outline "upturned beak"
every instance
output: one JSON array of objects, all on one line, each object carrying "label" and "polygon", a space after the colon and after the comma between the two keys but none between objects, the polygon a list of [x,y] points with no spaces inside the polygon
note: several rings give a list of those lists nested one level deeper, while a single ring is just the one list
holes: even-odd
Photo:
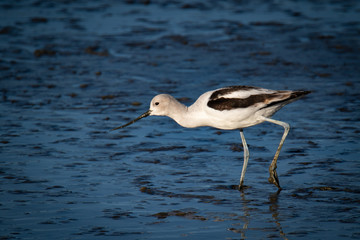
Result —
[{"label": "upturned beak", "polygon": [[126,124],[115,128],[109,131],[112,131],[123,128],[132,124],[139,120],[148,116],[151,114],[151,110],[148,110],[148,111],[144,113],[138,117],[134,119]]}]

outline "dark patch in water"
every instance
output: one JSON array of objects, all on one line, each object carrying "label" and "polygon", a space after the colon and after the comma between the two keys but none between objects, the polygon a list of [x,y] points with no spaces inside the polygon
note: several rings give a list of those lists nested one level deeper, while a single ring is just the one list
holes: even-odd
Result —
[{"label": "dark patch in water", "polygon": [[151,215],[158,218],[159,219],[164,219],[170,216],[184,217],[185,218],[193,220],[198,220],[205,221],[208,219],[202,216],[196,215],[197,212],[193,211],[189,211],[173,210],[174,211],[166,212],[161,212]]},{"label": "dark patch in water", "polygon": [[176,193],[159,190],[154,188],[146,187],[141,187],[140,190],[141,192],[146,193],[152,195],[158,195],[171,198],[178,198],[199,199],[203,202],[215,201],[215,200],[214,196],[208,195],[202,195],[190,194]]},{"label": "dark patch in water", "polygon": [[166,146],[162,147],[154,148],[149,148],[137,149],[140,151],[146,151],[151,153],[155,152],[164,151],[170,151],[179,149],[183,149],[187,147],[184,146]]},{"label": "dark patch in water", "polygon": [[103,210],[104,214],[104,217],[110,218],[116,220],[118,220],[124,218],[135,218],[131,212],[124,211],[120,209],[105,209]]}]

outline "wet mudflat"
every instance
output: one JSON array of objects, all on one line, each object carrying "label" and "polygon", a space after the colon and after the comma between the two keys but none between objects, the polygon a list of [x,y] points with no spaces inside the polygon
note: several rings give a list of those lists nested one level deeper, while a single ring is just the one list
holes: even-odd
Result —
[{"label": "wet mudflat", "polygon": [[[33,1],[1,1],[0,6],[0,155],[0,239],[91,239],[358,239],[360,235],[360,78],[360,20],[360,4],[355,1],[168,1]],[[243,130],[249,144],[250,160],[245,179],[246,190],[239,192],[231,187],[239,181],[243,158],[240,136],[237,131],[221,131],[210,128],[184,129],[170,119],[158,117],[150,117],[119,131],[109,131],[146,111],[152,96],[161,93],[170,93],[189,106],[203,92],[227,85],[251,85],[274,89],[304,89],[314,91],[305,98],[288,105],[273,117],[290,123],[292,128],[281,153],[277,170],[283,190],[279,193],[275,187],[267,182],[269,166],[284,129],[267,123]]]}]

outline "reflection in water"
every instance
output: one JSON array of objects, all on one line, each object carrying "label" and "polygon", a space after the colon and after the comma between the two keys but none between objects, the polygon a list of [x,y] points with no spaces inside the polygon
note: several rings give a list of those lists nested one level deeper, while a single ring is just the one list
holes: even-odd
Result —
[{"label": "reflection in water", "polygon": [[278,209],[279,208],[278,203],[278,197],[280,193],[281,190],[279,190],[275,193],[273,193],[269,195],[269,202],[270,204],[269,209],[272,214],[272,217],[278,228],[280,235],[282,238],[287,240],[286,234],[284,232],[281,224],[278,217],[279,214]]},{"label": "reflection in water", "polygon": [[[250,201],[246,199],[244,191],[241,191],[241,197],[242,207],[244,215],[243,220],[243,225],[241,229],[229,228],[230,231],[241,234],[241,239],[246,239],[246,232],[250,223],[251,215],[251,211],[254,211],[252,207],[248,204]],[[284,239],[288,240],[280,222],[278,217],[279,215],[278,208],[279,210],[278,201],[278,197],[280,193],[281,190],[279,190],[275,193],[271,193],[268,198],[270,203],[269,208],[273,221],[275,222],[279,231],[279,236]]]},{"label": "reflection in water", "polygon": [[241,197],[243,204],[244,220],[243,231],[241,231],[241,238],[243,239],[247,238],[245,236],[245,232],[248,228],[248,227],[250,220],[250,211],[248,207],[247,202],[245,198],[245,194],[244,191],[241,191]]}]

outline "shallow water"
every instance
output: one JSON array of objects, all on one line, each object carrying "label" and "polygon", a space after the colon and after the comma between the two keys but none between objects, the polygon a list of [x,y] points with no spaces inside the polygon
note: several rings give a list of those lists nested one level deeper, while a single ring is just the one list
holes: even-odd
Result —
[{"label": "shallow water", "polygon": [[[2,1],[0,5],[0,77],[1,81],[0,148],[0,235],[2,239],[46,239],[51,236],[56,239],[287,239],[358,239],[360,235],[360,195],[359,124],[360,116],[359,47],[360,23],[357,17],[360,7],[358,1],[271,1],[170,1],[165,4],[160,1],[93,1],[44,1]],[[285,107],[273,117],[291,124],[291,129],[280,156],[277,170],[283,190],[278,194],[276,187],[267,182],[269,166],[283,131],[280,127],[266,123],[244,130],[250,150],[250,160],[245,179],[246,190],[240,192],[231,188],[239,180],[243,158],[240,137],[238,131],[221,131],[210,128],[184,129],[166,117],[150,117],[117,132],[108,131],[147,111],[150,99],[157,93],[170,93],[189,105],[203,92],[227,85],[251,85],[274,89],[304,89],[314,91],[310,95]]]}]

